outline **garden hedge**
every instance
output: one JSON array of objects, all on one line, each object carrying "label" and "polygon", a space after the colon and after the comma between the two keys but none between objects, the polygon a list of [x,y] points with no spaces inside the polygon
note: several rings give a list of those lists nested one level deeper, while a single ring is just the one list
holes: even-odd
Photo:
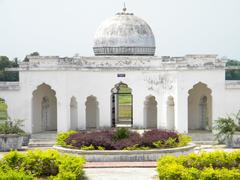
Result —
[{"label": "garden hedge", "polygon": [[12,151],[6,154],[0,161],[0,179],[34,179],[39,178],[59,180],[67,179],[72,180],[78,179],[82,177],[84,173],[83,166],[85,162],[84,158],[68,155],[61,155],[58,151],[54,150],[40,151],[42,150],[30,150],[25,153],[21,153],[17,151]]},{"label": "garden hedge", "polygon": [[154,148],[171,148],[185,146],[191,141],[191,138],[187,136],[182,134],[178,134],[177,132],[173,131],[154,129],[149,131],[145,131],[142,135],[137,132],[124,128],[119,128],[115,130],[82,131],[78,132],[74,131],[62,132],[58,134],[57,139],[57,145],[65,147],[78,149],[85,150],[144,150]]},{"label": "garden hedge", "polygon": [[170,156],[165,156],[159,159],[158,162],[157,168],[160,180],[170,180],[174,179],[193,180],[197,179],[204,180],[229,180],[240,179],[240,150],[236,151],[230,152],[217,151],[213,152],[201,152],[197,154],[191,153],[193,154],[178,156],[180,157]]}]

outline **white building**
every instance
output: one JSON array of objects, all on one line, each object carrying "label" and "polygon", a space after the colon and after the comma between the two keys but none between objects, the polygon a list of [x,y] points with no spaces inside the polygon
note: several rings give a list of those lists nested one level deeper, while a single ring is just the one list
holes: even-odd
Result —
[{"label": "white building", "polygon": [[[155,57],[155,40],[150,26],[143,20],[124,10],[101,24],[96,33],[93,47],[95,56],[62,58],[57,56],[28,56],[29,62],[21,62],[18,69],[20,78],[19,82],[1,82],[0,87],[0,97],[4,99],[8,105],[8,113],[11,118],[25,119],[24,129],[30,133],[42,132],[51,130],[64,131],[71,129],[102,128],[107,128],[124,125],[131,126],[135,128],[161,128],[174,129],[180,132],[188,132],[188,130],[211,129],[213,121],[219,117],[238,112],[240,108],[240,81],[225,81],[225,61],[214,55],[187,55],[183,57]],[[132,98],[132,103],[125,105],[131,115],[127,119],[119,118],[120,107],[118,94],[122,95],[121,87],[130,87],[126,93]]]}]

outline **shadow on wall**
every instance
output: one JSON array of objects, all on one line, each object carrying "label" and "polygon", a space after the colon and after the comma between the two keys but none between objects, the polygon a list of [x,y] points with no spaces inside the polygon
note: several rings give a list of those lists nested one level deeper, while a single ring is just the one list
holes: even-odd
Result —
[{"label": "shadow on wall", "polygon": [[196,84],[195,84],[192,89],[189,90],[188,105],[188,129],[191,130],[210,130],[212,126],[212,95],[211,97],[212,90],[208,88],[206,84],[200,82]]}]

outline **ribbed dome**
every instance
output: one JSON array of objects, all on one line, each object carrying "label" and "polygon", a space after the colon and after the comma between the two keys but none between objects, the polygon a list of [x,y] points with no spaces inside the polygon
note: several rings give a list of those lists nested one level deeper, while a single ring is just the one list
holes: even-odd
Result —
[{"label": "ribbed dome", "polygon": [[93,49],[96,56],[104,55],[108,56],[113,55],[126,55],[124,56],[133,55],[140,55],[153,56],[155,53],[155,39],[152,31],[149,25],[142,19],[135,16],[131,13],[125,13],[126,9],[121,13],[119,13],[103,22],[99,27],[95,35],[94,41],[94,45]]}]

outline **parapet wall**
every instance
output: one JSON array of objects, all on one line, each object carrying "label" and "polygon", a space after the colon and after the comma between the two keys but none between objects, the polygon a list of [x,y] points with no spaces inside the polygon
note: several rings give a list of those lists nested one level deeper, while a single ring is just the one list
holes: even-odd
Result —
[{"label": "parapet wall", "polygon": [[98,70],[112,70],[116,69],[141,70],[156,70],[160,71],[171,70],[189,70],[196,69],[200,70],[213,69],[225,69],[225,64],[226,60],[217,58],[217,55],[187,55],[182,57],[175,57],[165,56],[161,57],[151,56],[98,56],[84,57],[80,56],[70,57],[46,56],[28,56],[29,62],[24,62],[20,63],[20,68],[8,70],[19,70],[21,71],[36,70],[89,70],[93,71]]}]

